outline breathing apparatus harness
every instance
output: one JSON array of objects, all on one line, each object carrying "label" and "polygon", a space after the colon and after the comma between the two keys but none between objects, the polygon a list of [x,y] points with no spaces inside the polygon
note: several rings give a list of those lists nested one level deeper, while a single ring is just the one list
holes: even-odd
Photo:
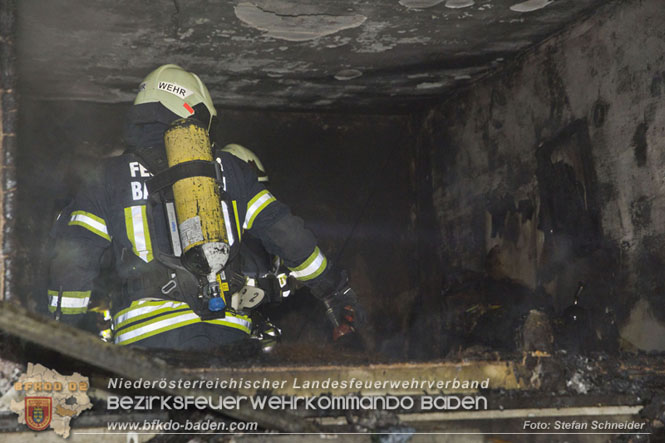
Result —
[{"label": "breathing apparatus harness", "polygon": [[220,205],[227,198],[222,188],[222,168],[212,157],[212,150],[206,129],[197,119],[178,119],[171,124],[165,134],[166,150],[150,148],[138,148],[133,151],[154,175],[146,183],[149,196],[147,214],[149,225],[156,226],[154,211],[159,205],[165,209],[173,252],[165,252],[157,244],[153,245],[155,260],[140,277],[128,280],[124,294],[131,300],[143,298],[160,287],[158,297],[187,303],[195,313],[203,319],[221,318],[225,316],[225,311],[237,311],[245,313],[266,301],[274,283],[265,279],[254,279],[250,281],[239,272],[238,248],[230,248]]}]

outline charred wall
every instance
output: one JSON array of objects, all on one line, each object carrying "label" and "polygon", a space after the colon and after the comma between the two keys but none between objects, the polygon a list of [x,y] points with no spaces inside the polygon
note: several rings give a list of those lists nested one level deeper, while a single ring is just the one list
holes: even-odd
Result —
[{"label": "charred wall", "polygon": [[665,10],[659,0],[634,1],[605,6],[589,19],[542,44],[499,73],[460,92],[425,115],[420,141],[431,161],[432,213],[436,223],[437,246],[430,256],[440,262],[445,275],[438,281],[440,291],[431,291],[427,297],[438,299],[449,283],[465,272],[511,279],[536,294],[545,294],[556,313],[571,302],[579,282],[585,282],[584,301],[598,311],[613,310],[623,326],[622,337],[636,346],[648,349],[665,349],[665,339],[646,332],[665,325],[665,273],[665,200],[663,174],[665,159]]},{"label": "charred wall", "polygon": [[[665,12],[658,0],[633,0],[608,4],[592,17],[538,46],[491,77],[475,83],[420,116],[222,110],[222,143],[237,142],[254,149],[269,170],[272,191],[303,218],[320,239],[329,256],[346,267],[369,312],[374,349],[392,355],[431,358],[444,354],[454,344],[439,330],[456,321],[446,297],[466,286],[462,303],[469,305],[469,292],[480,292],[493,283],[503,306],[548,304],[557,313],[568,304],[582,280],[585,304],[614,311],[624,326],[624,338],[641,347],[663,349],[665,334],[645,333],[660,327],[664,332],[665,242],[663,182],[665,115]],[[70,101],[27,99],[21,102],[19,144],[16,162],[12,157],[15,137],[3,127],[3,179],[5,208],[18,191],[15,232],[4,237],[3,250],[12,250],[14,277],[5,274],[4,284],[16,284],[10,291],[35,310],[42,312],[49,230],[55,215],[101,158],[121,151],[122,120],[128,106]],[[322,338],[321,313],[311,315],[312,303],[303,298],[289,300],[278,314],[288,339],[315,343]],[[3,64],[3,124],[16,114],[16,99],[4,85],[14,77],[11,64]],[[3,39],[1,61],[5,63],[12,45]],[[14,167],[18,186],[13,186]]]},{"label": "charred wall", "polygon": [[18,118],[18,101],[16,63],[15,34],[16,8],[15,2],[10,0],[1,0],[0,5],[0,178],[0,206],[1,210],[0,218],[0,300],[6,300],[11,298],[14,278],[13,269],[14,245],[14,230],[15,222],[14,217],[16,189],[15,174],[15,164]]},{"label": "charred wall", "polygon": [[[255,151],[269,172],[271,192],[293,210],[318,237],[329,258],[339,263],[349,271],[354,287],[366,305],[375,335],[388,338],[387,344],[376,343],[377,347],[401,350],[404,324],[400,303],[410,294],[409,289],[415,280],[411,275],[414,252],[408,202],[412,193],[408,166],[412,155],[411,118],[407,116],[236,111],[220,109],[221,133],[218,143],[239,143]],[[21,221],[17,227],[19,280],[16,292],[34,310],[45,312],[45,281],[49,230],[57,213],[75,193],[85,175],[93,171],[100,158],[122,152],[122,124],[128,105],[111,105],[65,101],[39,101],[25,100],[21,107],[20,147],[17,166],[19,187],[18,217]],[[323,312],[316,312],[318,304],[306,294],[300,294],[285,301],[283,308],[273,313],[290,341],[313,342],[328,338]]]}]

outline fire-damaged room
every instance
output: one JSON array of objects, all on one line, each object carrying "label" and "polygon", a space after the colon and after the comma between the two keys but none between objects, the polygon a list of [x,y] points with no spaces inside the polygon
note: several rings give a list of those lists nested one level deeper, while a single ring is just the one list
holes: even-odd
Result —
[{"label": "fire-damaged room", "polygon": [[325,439],[358,442],[665,442],[665,6],[661,0],[258,0],[210,1],[0,0],[0,145],[2,149],[0,327],[0,439],[4,441],[219,442],[317,441]]}]

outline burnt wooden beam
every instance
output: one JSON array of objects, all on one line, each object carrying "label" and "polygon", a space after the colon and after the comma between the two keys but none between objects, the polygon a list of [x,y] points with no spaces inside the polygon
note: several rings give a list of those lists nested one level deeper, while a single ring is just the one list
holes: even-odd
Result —
[{"label": "burnt wooden beam", "polygon": [[[104,342],[92,334],[29,312],[22,307],[12,303],[0,302],[0,328],[10,334],[31,342],[112,373],[130,379],[145,379],[152,380],[164,378],[168,380],[200,380],[204,378],[173,367],[158,359],[134,349]],[[317,427],[313,423],[284,411],[253,410],[247,402],[238,402],[238,408],[224,411],[224,415],[239,420],[257,422],[261,428],[286,432],[317,432]],[[239,394],[235,391],[218,388],[213,390],[197,389],[172,389],[168,388],[159,390],[172,395],[193,396],[227,396],[234,397]]]},{"label": "burnt wooden beam", "polygon": [[419,363],[396,363],[353,365],[315,365],[281,366],[242,368],[207,368],[185,369],[186,373],[203,375],[208,378],[244,380],[247,384],[239,389],[240,394],[253,395],[258,391],[269,389],[273,395],[292,395],[315,396],[324,394],[341,395],[357,394],[366,395],[418,395],[440,393],[467,393],[478,392],[480,388],[467,383],[471,381],[477,382],[486,381],[489,389],[519,390],[531,389],[531,385],[519,375],[525,370],[519,363],[511,361],[438,361]]},{"label": "burnt wooden beam", "polygon": [[15,35],[16,27],[16,2],[12,0],[0,0],[0,209],[0,275],[0,300],[7,300],[11,298],[14,276],[12,269],[14,265],[12,254],[16,254],[15,240],[16,163],[18,112]]}]

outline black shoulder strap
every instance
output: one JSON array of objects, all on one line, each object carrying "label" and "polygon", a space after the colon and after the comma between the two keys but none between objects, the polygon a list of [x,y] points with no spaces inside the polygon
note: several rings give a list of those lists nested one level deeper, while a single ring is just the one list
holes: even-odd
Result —
[{"label": "black shoulder strap", "polygon": [[140,148],[132,149],[130,152],[136,155],[147,169],[154,174],[156,174],[168,168],[168,164],[164,148],[156,147],[142,147]]},{"label": "black shoulder strap", "polygon": [[192,177],[209,177],[221,182],[221,172],[217,163],[203,160],[195,160],[181,163],[160,172],[151,177],[146,183],[149,194],[154,194],[173,184],[179,180]]}]

